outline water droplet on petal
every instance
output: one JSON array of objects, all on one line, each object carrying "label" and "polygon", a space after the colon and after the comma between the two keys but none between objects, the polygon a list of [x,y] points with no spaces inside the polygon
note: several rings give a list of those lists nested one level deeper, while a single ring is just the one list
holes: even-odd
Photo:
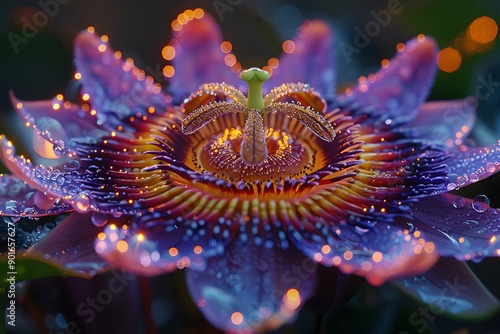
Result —
[{"label": "water droplet on petal", "polygon": [[447,186],[447,190],[450,191],[455,190],[457,187],[458,186],[454,183],[449,183]]},{"label": "water droplet on petal", "polygon": [[485,167],[487,172],[490,173],[496,172],[495,171],[496,169],[495,164],[490,162],[491,163],[487,163]]},{"label": "water droplet on petal", "polygon": [[98,227],[103,226],[107,223],[107,214],[101,213],[97,213],[97,212],[93,214],[91,218],[93,224]]},{"label": "water droplet on petal", "polygon": [[473,182],[477,182],[479,180],[479,176],[475,173],[471,173],[469,176],[469,177],[472,183]]},{"label": "water droplet on petal", "polygon": [[355,227],[357,233],[362,234],[364,234],[370,231],[370,229],[361,227],[357,225]]},{"label": "water droplet on petal", "polygon": [[472,205],[473,209],[478,212],[484,212],[488,209],[490,205],[490,201],[488,197],[485,195],[477,195],[474,199]]},{"label": "water droplet on petal", "polygon": [[65,145],[63,141],[58,141],[54,143],[53,148],[54,152],[57,157],[61,157],[65,155],[67,150],[66,151]]},{"label": "water droplet on petal", "polygon": [[84,193],[81,193],[73,197],[74,206],[75,210],[81,213],[84,213],[90,210],[90,199],[88,195]]},{"label": "water droplet on petal", "polygon": [[466,221],[462,222],[460,228],[464,230],[469,230],[474,228],[480,225],[479,224],[477,221],[468,219],[470,220],[464,220]]},{"label": "water droplet on petal", "polygon": [[407,221],[408,231],[409,233],[413,233],[416,229],[414,225],[412,223],[408,222]]},{"label": "water droplet on petal", "polygon": [[5,202],[5,208],[4,213],[9,214],[13,214],[17,213],[18,210],[17,205],[18,204],[17,201],[13,200],[8,200],[10,201]]},{"label": "water droplet on petal", "polygon": [[456,208],[462,208],[465,204],[466,202],[464,198],[462,197],[457,197],[454,202],[453,205]]},{"label": "water droplet on petal", "polygon": [[414,171],[414,170],[413,166],[409,165],[405,165],[404,167],[403,165],[403,171],[408,174],[412,174]]},{"label": "water droplet on petal", "polygon": [[482,227],[476,231],[476,234],[479,236],[481,236],[487,233],[488,232],[488,228],[484,227]]},{"label": "water droplet on petal", "polygon": [[36,215],[37,214],[37,210],[36,210],[32,207],[28,207],[23,210],[23,215],[26,216]]},{"label": "water droplet on petal", "polygon": [[55,202],[55,198],[51,198],[45,194],[39,191],[36,191],[33,198],[36,206],[43,210],[47,210],[50,209]]},{"label": "water droplet on petal", "polygon": [[471,261],[475,263],[479,263],[483,261],[482,260],[485,258],[481,255],[479,254],[471,258]]},{"label": "water droplet on petal", "polygon": [[113,217],[118,218],[120,218],[123,214],[123,212],[119,211],[113,211],[112,213]]},{"label": "water droplet on petal", "polygon": [[[35,132],[33,136],[33,146],[35,150],[40,156],[51,159],[55,159],[62,156],[57,151],[56,145],[59,146],[64,145],[63,139],[64,141],[66,138],[66,134],[64,129],[62,125],[56,120],[52,118],[46,117],[42,117],[37,120],[37,128],[40,133]],[[50,141],[45,138],[50,138]],[[53,145],[51,141],[55,142]]]},{"label": "water droplet on petal", "polygon": [[75,170],[79,169],[80,165],[79,161],[75,160],[69,160],[64,166],[65,169],[69,171]]}]

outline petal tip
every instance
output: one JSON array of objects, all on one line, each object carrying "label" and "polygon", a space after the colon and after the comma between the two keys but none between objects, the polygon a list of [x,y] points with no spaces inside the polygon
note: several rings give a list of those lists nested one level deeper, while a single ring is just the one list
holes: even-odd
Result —
[{"label": "petal tip", "polygon": [[414,58],[419,59],[424,59],[428,60],[430,59],[435,60],[438,52],[438,47],[437,43],[434,38],[424,35],[420,35],[408,41],[405,45],[403,52],[411,53]]}]

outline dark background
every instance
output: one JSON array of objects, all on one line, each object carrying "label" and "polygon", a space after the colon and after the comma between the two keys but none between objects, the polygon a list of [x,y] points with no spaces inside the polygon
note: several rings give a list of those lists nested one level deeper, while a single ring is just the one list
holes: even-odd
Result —
[{"label": "dark background", "polygon": [[[234,52],[245,67],[264,66],[268,58],[280,56],[282,41],[295,37],[295,29],[303,20],[318,18],[328,21],[334,28],[337,45],[342,42],[353,44],[356,26],[364,30],[366,24],[374,19],[370,12],[385,9],[390,1],[341,0],[337,1],[218,0],[232,8],[219,15],[215,9],[216,1],[200,1],[62,0],[56,13],[15,51],[7,37],[11,32],[22,36],[24,26],[48,1],[15,1],[1,0],[0,5],[0,133],[6,133],[24,151],[7,93],[12,89],[19,98],[29,100],[49,99],[58,93],[64,93],[74,73],[72,61],[72,42],[77,32],[91,25],[101,34],[107,34],[113,49],[122,51],[124,57],[132,57],[139,68],[165,66],[160,52],[170,38],[170,24],[184,9],[200,7],[212,14],[221,26],[225,39],[232,42]],[[18,319],[22,324],[16,333],[78,333],[77,329],[82,327],[82,332],[107,333],[146,333],[147,328],[156,327],[159,333],[217,333],[203,319],[185,291],[182,272],[149,279],[131,278],[122,296],[117,296],[105,310],[99,313],[89,326],[75,315],[74,309],[80,302],[106,285],[110,278],[109,273],[90,281],[75,279],[47,279],[21,284],[23,310]],[[341,89],[356,82],[358,77],[375,71],[379,68],[381,59],[393,57],[397,43],[404,42],[420,33],[434,36],[441,48],[451,45],[460,37],[475,18],[486,15],[500,23],[500,2],[494,0],[458,1],[430,0],[401,0],[402,12],[391,17],[391,22],[358,54],[353,54],[349,62],[337,46],[338,80]],[[326,333],[365,332],[370,333],[500,333],[500,318],[472,322],[436,315],[423,326],[411,324],[408,318],[420,308],[389,285],[379,289],[363,286],[352,302],[328,316]],[[472,55],[464,60],[460,69],[450,74],[439,71],[429,99],[451,99],[474,95],[480,79],[491,75],[493,81],[500,82],[500,46],[494,45],[488,53]],[[477,125],[473,132],[471,144],[488,145],[500,138],[500,88],[495,88],[487,98],[480,100]],[[500,260],[487,259],[479,264],[471,264],[484,283],[500,298]],[[491,200],[493,206],[500,207],[500,176],[467,187],[461,194],[471,197],[485,193]],[[311,333],[316,321],[315,315],[305,309],[296,324],[285,327],[279,333]],[[72,328],[71,322],[77,323],[78,327]]]}]

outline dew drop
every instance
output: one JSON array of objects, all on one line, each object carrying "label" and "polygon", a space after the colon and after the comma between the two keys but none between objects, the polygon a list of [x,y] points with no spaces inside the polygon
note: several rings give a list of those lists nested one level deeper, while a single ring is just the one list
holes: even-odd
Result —
[{"label": "dew drop", "polygon": [[13,214],[17,213],[18,210],[17,205],[18,204],[17,201],[13,200],[8,200],[10,201],[5,202],[5,211],[3,211],[7,214]]},{"label": "dew drop", "polygon": [[74,196],[73,198],[74,206],[75,210],[81,213],[83,213],[87,212],[90,208],[90,200],[87,194],[83,193]]},{"label": "dew drop", "polygon": [[36,215],[37,213],[37,211],[32,207],[28,207],[23,210],[23,215],[28,216],[32,215]]},{"label": "dew drop", "polygon": [[120,218],[123,214],[123,212],[121,211],[113,211],[112,213],[113,217],[118,218]]},{"label": "dew drop", "polygon": [[409,233],[413,233],[416,229],[414,225],[412,223],[408,222],[407,223],[408,231]]},{"label": "dew drop", "polygon": [[56,179],[56,183],[60,186],[62,186],[65,182],[65,178],[62,176],[58,176]]},{"label": "dew drop", "polygon": [[473,220],[465,220],[465,221],[461,223],[461,228],[465,230],[469,230],[474,228],[480,225],[479,224],[477,221]]},{"label": "dew drop", "polygon": [[487,163],[485,167],[487,172],[490,173],[496,172],[495,171],[496,169],[495,164],[490,162],[491,163]]},{"label": "dew drop", "polygon": [[369,232],[370,230],[371,229],[361,227],[357,225],[355,227],[356,232],[360,234],[364,234]]},{"label": "dew drop", "polygon": [[488,197],[485,195],[477,195],[474,199],[472,205],[473,209],[478,212],[484,212],[488,209],[490,205],[490,201]]},{"label": "dew drop", "polygon": [[76,160],[69,160],[64,166],[65,169],[69,171],[71,171],[79,169],[80,165],[80,163]]},{"label": "dew drop", "polygon": [[406,165],[403,167],[403,171],[408,174],[413,174],[414,170],[414,167],[411,165]]},{"label": "dew drop", "polygon": [[98,227],[103,226],[107,223],[107,214],[99,213],[98,214],[97,212],[93,214],[91,218],[93,224]]},{"label": "dew drop", "polygon": [[63,141],[56,141],[53,146],[53,149],[54,153],[57,157],[61,157],[64,156],[67,150],[66,151],[65,145]]},{"label": "dew drop", "polygon": [[[55,159],[61,157],[61,156],[57,150],[61,145],[65,146],[63,140],[67,137],[64,129],[62,125],[56,120],[52,118],[42,117],[37,120],[37,126],[38,130],[41,134],[35,132],[33,136],[33,147],[38,154],[43,157],[50,159]],[[50,138],[50,141],[47,139]]]},{"label": "dew drop", "polygon": [[476,234],[479,236],[485,235],[488,231],[488,228],[484,227],[482,227],[476,231]]},{"label": "dew drop", "polygon": [[484,257],[481,255],[477,255],[473,257],[472,256],[471,261],[475,263],[479,263],[482,262],[482,261]]},{"label": "dew drop", "polygon": [[458,186],[454,183],[449,183],[447,186],[447,190],[450,191],[455,190],[457,187]]},{"label": "dew drop", "polygon": [[462,208],[465,204],[466,202],[464,198],[462,197],[457,197],[454,202],[453,205],[456,208]]},{"label": "dew drop", "polygon": [[471,173],[469,176],[470,179],[473,183],[478,181],[479,180],[479,176],[475,173]]}]

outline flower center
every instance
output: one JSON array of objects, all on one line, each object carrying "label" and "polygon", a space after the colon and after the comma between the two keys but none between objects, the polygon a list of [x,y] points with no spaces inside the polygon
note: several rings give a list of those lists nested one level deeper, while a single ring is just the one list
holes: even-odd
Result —
[{"label": "flower center", "polygon": [[[325,103],[307,84],[286,84],[274,89],[264,97],[262,91],[263,83],[269,79],[269,73],[257,68],[252,68],[241,73],[241,79],[248,83],[248,93],[247,97],[237,89],[224,83],[205,84],[184,103],[183,110],[187,115],[182,122],[182,130],[184,134],[198,133],[200,141],[193,151],[192,161],[196,167],[202,171],[211,173],[228,180],[249,182],[300,177],[315,167],[315,144],[318,137],[327,141],[333,141],[335,134],[333,127],[318,111],[323,111]],[[313,132],[317,137],[311,135],[307,128]],[[314,110],[319,106],[320,110]]]},{"label": "flower center", "polygon": [[215,135],[205,144],[198,154],[197,158],[205,170],[217,175],[222,178],[230,180],[242,180],[246,182],[273,180],[289,177],[297,177],[304,173],[313,163],[312,158],[315,156],[310,147],[304,146],[298,139],[283,131],[267,128],[263,133],[263,140],[264,148],[267,152],[266,157],[260,164],[247,164],[241,153],[244,142],[244,130],[237,128],[225,129],[223,133]]}]

